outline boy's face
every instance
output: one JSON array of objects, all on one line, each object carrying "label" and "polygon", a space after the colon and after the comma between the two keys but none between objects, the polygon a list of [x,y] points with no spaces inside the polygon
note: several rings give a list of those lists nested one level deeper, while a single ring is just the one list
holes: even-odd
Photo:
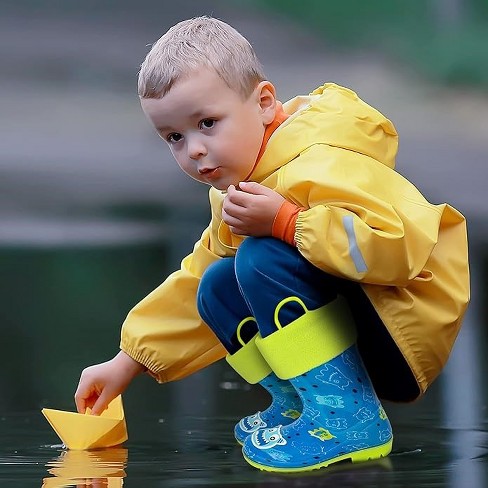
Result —
[{"label": "boy's face", "polygon": [[248,99],[244,101],[241,95],[231,89],[212,69],[200,68],[177,82],[166,95],[158,99],[141,99],[141,106],[161,137],[168,143],[172,153],[182,170],[193,178],[221,190],[226,190],[231,184],[236,185],[248,177],[256,161],[262,142],[266,126],[274,120],[275,110],[274,87],[268,82],[261,82]]}]

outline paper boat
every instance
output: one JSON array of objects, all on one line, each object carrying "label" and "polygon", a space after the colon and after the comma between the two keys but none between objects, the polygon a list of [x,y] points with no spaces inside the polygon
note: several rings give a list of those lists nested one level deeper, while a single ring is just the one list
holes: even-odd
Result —
[{"label": "paper boat", "polygon": [[112,448],[92,450],[88,451],[74,450],[67,450],[62,452],[60,456],[47,463],[48,472],[53,477],[46,477],[43,481],[42,488],[57,488],[77,486],[95,486],[103,486],[107,488],[119,488],[123,486],[123,480],[126,476],[125,469],[128,457],[128,452],[126,448],[120,447],[112,447]]},{"label": "paper boat", "polygon": [[85,414],[43,408],[42,412],[61,440],[68,449],[81,450],[104,448],[119,445],[126,441],[128,438],[127,430],[121,396],[120,395],[111,402],[106,410],[99,416],[91,415],[89,408]]}]

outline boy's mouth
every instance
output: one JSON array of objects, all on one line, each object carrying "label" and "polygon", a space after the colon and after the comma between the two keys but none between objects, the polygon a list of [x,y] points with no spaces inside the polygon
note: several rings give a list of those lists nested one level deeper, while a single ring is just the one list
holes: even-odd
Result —
[{"label": "boy's mouth", "polygon": [[203,168],[198,170],[199,174],[205,179],[207,180],[211,180],[215,179],[219,177],[221,173],[221,167],[216,167],[214,168]]}]

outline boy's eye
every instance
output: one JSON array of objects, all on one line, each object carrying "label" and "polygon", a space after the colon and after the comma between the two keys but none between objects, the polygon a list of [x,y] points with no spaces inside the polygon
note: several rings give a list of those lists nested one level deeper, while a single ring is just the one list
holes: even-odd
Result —
[{"label": "boy's eye", "polygon": [[175,143],[179,142],[182,138],[182,135],[178,133],[172,133],[168,135],[167,134],[166,141],[170,143]]},{"label": "boy's eye", "polygon": [[215,120],[211,119],[203,119],[199,124],[201,129],[211,129],[215,124]]}]

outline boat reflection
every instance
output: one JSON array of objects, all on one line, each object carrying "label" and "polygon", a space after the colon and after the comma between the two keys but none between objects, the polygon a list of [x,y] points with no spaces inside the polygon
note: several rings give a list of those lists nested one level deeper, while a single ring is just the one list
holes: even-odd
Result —
[{"label": "boat reflection", "polygon": [[125,470],[128,458],[128,452],[127,448],[117,447],[104,449],[86,451],[68,450],[64,451],[56,458],[46,464],[47,470],[51,476],[43,479],[42,488],[54,488],[78,486],[97,488],[117,488],[123,486],[123,480],[126,476]]}]

